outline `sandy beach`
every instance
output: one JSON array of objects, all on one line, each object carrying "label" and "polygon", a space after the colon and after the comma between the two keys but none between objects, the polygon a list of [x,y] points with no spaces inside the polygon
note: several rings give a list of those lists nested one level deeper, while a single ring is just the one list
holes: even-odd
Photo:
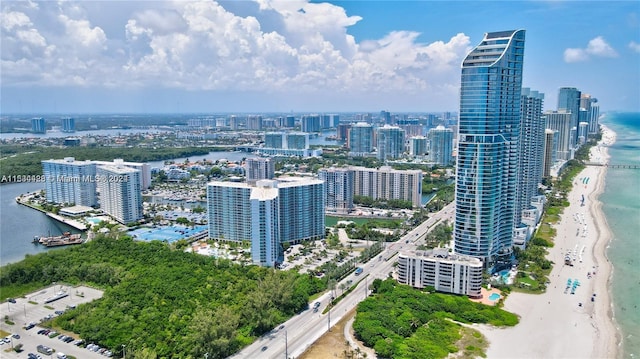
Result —
[{"label": "sandy beach", "polygon": [[[604,188],[606,166],[587,166],[574,180],[573,188],[568,197],[570,204],[563,212],[560,222],[555,225],[557,232],[554,248],[550,248],[548,258],[555,263],[549,278],[550,282],[545,293],[540,295],[512,293],[506,299],[504,309],[520,315],[520,323],[512,328],[496,328],[482,325],[474,326],[486,336],[490,343],[487,353],[488,358],[618,358],[619,335],[613,322],[609,289],[612,267],[604,252],[612,237],[598,199]],[[591,161],[604,163],[608,160],[607,147],[615,142],[615,133],[604,127],[602,141],[591,149]],[[568,252],[573,260],[573,266],[565,265],[564,258]],[[576,280],[580,283],[571,295],[571,289]],[[569,279],[572,285],[567,289]],[[584,194],[584,207],[581,202]]]}]

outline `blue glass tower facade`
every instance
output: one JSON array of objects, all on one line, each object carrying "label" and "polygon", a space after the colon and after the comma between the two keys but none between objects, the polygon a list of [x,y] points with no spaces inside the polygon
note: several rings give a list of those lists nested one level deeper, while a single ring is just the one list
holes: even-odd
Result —
[{"label": "blue glass tower facade", "polygon": [[482,42],[469,53],[462,63],[456,187],[456,214],[454,230],[455,252],[476,257],[482,259],[486,269],[490,271],[498,270],[510,264],[512,254],[515,207],[517,203],[517,196],[520,124],[520,110],[525,30],[486,33]]}]

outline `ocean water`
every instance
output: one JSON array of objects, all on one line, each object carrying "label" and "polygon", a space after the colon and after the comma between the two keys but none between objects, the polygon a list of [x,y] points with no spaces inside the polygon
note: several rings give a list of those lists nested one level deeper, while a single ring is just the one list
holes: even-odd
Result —
[{"label": "ocean water", "polygon": [[[607,254],[614,267],[611,287],[615,320],[623,335],[622,352],[624,358],[640,358],[640,169],[617,169],[609,168],[606,177],[606,184],[605,191],[600,197],[605,215],[614,237],[609,246]],[[599,121],[617,133],[616,143],[609,148],[610,164],[640,165],[640,113],[608,113]]]}]

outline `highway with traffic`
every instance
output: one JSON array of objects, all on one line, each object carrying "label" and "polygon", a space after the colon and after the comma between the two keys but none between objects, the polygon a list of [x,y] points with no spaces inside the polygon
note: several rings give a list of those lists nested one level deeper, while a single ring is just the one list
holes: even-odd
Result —
[{"label": "highway with traffic", "polygon": [[300,355],[342,318],[347,313],[356,306],[370,294],[369,286],[374,279],[387,279],[393,271],[396,256],[400,250],[413,250],[422,242],[429,230],[441,221],[447,220],[452,221],[455,204],[451,203],[403,236],[397,241],[386,245],[383,251],[368,262],[360,265],[363,270],[361,274],[357,275],[352,273],[337,284],[343,283],[348,287],[357,282],[357,287],[332,308],[324,313],[331,300],[331,291],[327,292],[315,301],[321,303],[316,311],[314,307],[316,303],[310,303],[309,308],[263,336],[239,352],[230,357],[236,359],[274,358],[295,358]]}]

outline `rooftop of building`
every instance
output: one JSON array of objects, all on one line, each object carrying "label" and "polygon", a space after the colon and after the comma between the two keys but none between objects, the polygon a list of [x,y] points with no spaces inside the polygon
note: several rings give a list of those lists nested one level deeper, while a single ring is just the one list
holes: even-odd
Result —
[{"label": "rooftop of building", "polygon": [[437,248],[430,250],[407,250],[399,252],[399,256],[404,257],[421,258],[440,259],[453,262],[463,262],[477,265],[482,266],[482,261],[477,258],[449,252],[449,250],[445,248]]}]

